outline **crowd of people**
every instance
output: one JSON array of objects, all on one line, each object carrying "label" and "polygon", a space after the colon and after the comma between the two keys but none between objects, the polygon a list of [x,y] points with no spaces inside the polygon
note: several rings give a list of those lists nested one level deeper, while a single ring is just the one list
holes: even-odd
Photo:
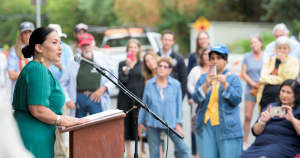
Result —
[{"label": "crowd of people", "polygon": [[[169,30],[162,31],[162,48],[157,52],[143,51],[139,39],[129,39],[125,51],[129,56],[119,63],[118,72],[113,68],[112,63],[108,55],[97,48],[94,37],[87,32],[88,26],[82,23],[76,25],[73,36],[77,40],[71,46],[61,41],[62,37],[67,38],[58,24],[51,24],[47,27],[35,28],[31,22],[22,22],[20,26],[16,44],[9,51],[8,59],[0,53],[0,97],[5,99],[5,75],[7,71],[12,83],[11,107],[6,107],[5,111],[13,110],[14,124],[9,128],[15,131],[16,147],[26,157],[38,157],[65,158],[68,150],[64,143],[66,138],[65,134],[60,134],[57,126],[63,126],[67,127],[85,123],[91,121],[83,117],[111,109],[110,94],[115,85],[106,78],[97,72],[95,68],[74,61],[73,56],[77,54],[90,61],[95,62],[111,72],[110,77],[116,76],[123,85],[147,104],[148,108],[165,121],[180,134],[184,136],[183,127],[182,110],[183,98],[187,95],[188,103],[191,107],[191,145],[187,143],[186,139],[181,140],[171,132],[161,123],[155,119],[144,109],[139,110],[138,133],[141,143],[140,158],[146,158],[148,154],[144,144],[148,142],[150,158],[161,158],[165,149],[164,139],[167,135],[175,145],[175,157],[186,158],[209,158],[296,157],[300,152],[300,107],[299,64],[300,42],[289,38],[289,31],[283,23],[275,25],[272,32],[275,39],[264,48],[262,39],[257,35],[251,35],[249,40],[252,51],[245,54],[242,64],[241,73],[242,77],[246,82],[246,87],[242,87],[241,78],[226,68],[230,54],[226,46],[219,44],[211,46],[209,35],[206,31],[199,32],[196,42],[196,51],[189,54],[187,67],[182,55],[172,49],[175,42],[175,34]],[[125,128],[124,137],[127,157],[132,157],[130,142],[135,140],[135,111],[131,111],[125,118],[124,124]],[[118,95],[117,109],[129,111],[135,103],[127,95],[120,91]],[[254,143],[249,147],[248,140],[253,113],[259,113],[259,117],[252,128],[252,132],[256,139]],[[272,116],[270,108],[280,106],[286,110],[286,114],[279,116]],[[239,106],[242,101],[243,94],[245,102],[245,117],[242,125]],[[2,153],[8,157],[17,153],[7,151]],[[253,111],[256,104],[260,111]]]}]

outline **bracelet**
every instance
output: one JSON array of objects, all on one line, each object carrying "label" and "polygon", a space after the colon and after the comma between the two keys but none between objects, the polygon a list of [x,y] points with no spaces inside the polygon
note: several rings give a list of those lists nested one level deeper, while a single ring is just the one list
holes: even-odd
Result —
[{"label": "bracelet", "polygon": [[57,119],[55,123],[55,126],[60,126],[62,118],[61,115],[57,115]]},{"label": "bracelet", "polygon": [[267,125],[265,124],[267,123],[263,122],[259,119],[258,121],[260,125],[261,124],[263,126]]}]

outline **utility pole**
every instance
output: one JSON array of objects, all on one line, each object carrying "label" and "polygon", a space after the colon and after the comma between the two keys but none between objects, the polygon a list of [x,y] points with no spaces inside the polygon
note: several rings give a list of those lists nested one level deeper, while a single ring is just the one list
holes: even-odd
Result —
[{"label": "utility pole", "polygon": [[36,28],[42,27],[41,26],[41,20],[40,5],[40,0],[36,0]]}]

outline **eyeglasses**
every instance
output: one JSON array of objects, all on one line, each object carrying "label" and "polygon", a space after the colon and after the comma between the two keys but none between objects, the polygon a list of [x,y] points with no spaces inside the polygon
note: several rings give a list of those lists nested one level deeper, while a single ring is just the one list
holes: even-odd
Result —
[{"label": "eyeglasses", "polygon": [[170,66],[158,65],[159,68],[168,69],[170,68]]}]

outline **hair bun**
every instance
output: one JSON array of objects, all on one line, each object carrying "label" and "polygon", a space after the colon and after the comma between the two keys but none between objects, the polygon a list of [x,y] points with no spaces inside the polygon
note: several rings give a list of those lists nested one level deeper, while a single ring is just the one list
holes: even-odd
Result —
[{"label": "hair bun", "polygon": [[28,44],[27,46],[25,46],[22,50],[22,54],[23,54],[25,58],[31,58],[29,57],[33,56],[33,52]]}]

